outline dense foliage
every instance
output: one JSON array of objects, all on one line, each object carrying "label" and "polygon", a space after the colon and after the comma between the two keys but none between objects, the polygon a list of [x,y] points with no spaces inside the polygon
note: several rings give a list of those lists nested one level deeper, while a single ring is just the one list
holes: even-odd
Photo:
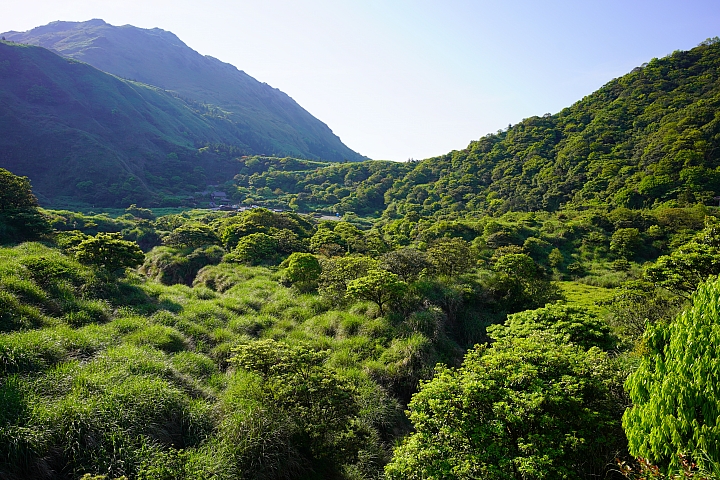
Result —
[{"label": "dense foliage", "polygon": [[588,350],[559,342],[557,338],[537,334],[528,337],[502,338],[490,347],[479,347],[469,353],[460,369],[439,368],[432,381],[425,383],[409,404],[410,418],[416,429],[395,452],[393,460],[385,469],[389,478],[406,479],[440,478],[549,479],[592,478],[604,470],[608,457],[622,443],[617,412],[623,409],[612,392],[614,376],[609,368],[607,356],[595,348]]},{"label": "dense foliage", "polygon": [[[373,161],[354,165],[334,165],[307,172],[308,167],[286,168],[280,161],[248,162],[237,178],[237,198],[270,201],[295,208],[322,207],[340,213],[351,212],[360,213],[383,212],[390,219],[479,212],[500,213],[511,211],[554,211],[569,205],[639,208],[657,205],[680,206],[711,203],[720,190],[719,163],[715,154],[720,138],[720,125],[716,116],[719,98],[717,66],[720,62],[720,44],[709,42],[689,51],[678,51],[663,59],[654,59],[556,114],[528,118],[504,130],[471,143],[467,148],[425,160],[393,165]],[[619,254],[630,254],[638,246],[636,232],[628,230],[616,237]]]},{"label": "dense foliage", "polygon": [[632,453],[665,466],[669,464],[677,465],[680,459],[677,455],[692,453],[699,461],[706,455],[713,459],[720,459],[720,428],[717,421],[720,416],[720,396],[717,391],[720,380],[717,366],[720,361],[720,316],[717,309],[720,304],[720,283],[716,278],[700,287],[693,297],[693,306],[678,316],[672,323],[656,325],[647,331],[643,344],[646,350],[639,368],[628,378],[627,386],[634,405],[625,413],[623,421],[628,435],[629,447]]},{"label": "dense foliage", "polygon": [[[27,179],[0,170],[0,194],[16,198],[46,228],[6,240],[0,263],[0,477],[74,479],[83,475],[148,479],[481,478],[536,479],[631,478],[720,478],[716,435],[718,291],[718,259],[720,210],[701,201],[715,190],[697,190],[682,167],[677,186],[654,197],[643,187],[644,173],[664,171],[671,180],[678,163],[662,146],[649,147],[677,109],[647,125],[619,123],[612,136],[604,129],[610,110],[643,104],[633,115],[639,119],[687,88],[688,100],[710,92],[703,82],[694,91],[688,84],[720,48],[714,42],[652,62],[556,116],[533,119],[444,158],[409,164],[371,163],[327,165],[305,160],[250,157],[242,161],[233,200],[274,207],[286,201],[292,212],[253,207],[244,211],[196,210],[164,214],[134,204],[111,215],[37,209]],[[577,169],[607,166],[608,185],[546,179],[543,167],[528,176],[548,203],[540,210],[502,196],[505,188],[531,196],[517,180],[536,149],[546,160]],[[506,170],[480,179],[466,196],[418,199],[446,186],[465,166],[489,168],[493,161]],[[530,152],[511,151],[523,129],[539,121],[564,128],[543,150],[528,136]],[[577,157],[567,149],[595,131],[606,140]],[[331,209],[344,216],[318,218],[298,213],[306,208]],[[650,78],[659,81],[644,96],[625,94]],[[432,167],[438,175],[419,176],[416,169]],[[632,184],[638,196],[617,193]],[[654,150],[657,163],[639,161]],[[706,150],[705,169],[716,160]],[[481,151],[490,140],[498,148]],[[699,139],[691,148],[706,148]]]}]

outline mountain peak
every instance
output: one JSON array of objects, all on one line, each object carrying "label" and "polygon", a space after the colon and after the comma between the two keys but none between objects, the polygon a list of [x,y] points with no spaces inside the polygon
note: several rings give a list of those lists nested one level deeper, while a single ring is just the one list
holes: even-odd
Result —
[{"label": "mountain peak", "polygon": [[259,154],[289,156],[336,161],[366,159],[342,143],[324,123],[314,117],[286,94],[255,79],[236,67],[209,56],[204,56],[188,46],[173,33],[159,28],[145,29],[130,25],[112,26],[99,18],[83,22],[56,22],[21,33],[9,31],[5,34],[8,40],[45,47],[63,56],[79,60],[111,74],[158,87],[202,104],[215,106],[227,113],[231,121],[247,132],[248,144],[254,144],[253,152]]}]

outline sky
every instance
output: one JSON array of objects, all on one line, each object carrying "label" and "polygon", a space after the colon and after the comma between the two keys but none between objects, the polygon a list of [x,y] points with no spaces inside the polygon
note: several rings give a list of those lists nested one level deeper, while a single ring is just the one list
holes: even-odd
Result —
[{"label": "sky", "polygon": [[534,115],[557,112],[652,58],[691,48],[707,38],[720,36],[720,1],[714,0],[301,0],[0,0],[0,31],[24,31],[56,20],[79,21],[100,18],[111,24],[170,30],[194,50],[234,65],[255,78],[285,92],[332,129],[351,149],[371,158],[395,160],[422,159],[465,148],[472,141]]}]

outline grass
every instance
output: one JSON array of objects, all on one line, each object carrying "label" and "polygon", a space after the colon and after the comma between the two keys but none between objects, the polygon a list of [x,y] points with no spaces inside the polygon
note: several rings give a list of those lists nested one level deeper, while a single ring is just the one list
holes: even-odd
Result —
[{"label": "grass", "polygon": [[614,289],[604,287],[569,281],[563,281],[558,283],[568,304],[577,305],[584,307],[601,317],[603,317],[608,314],[608,310],[597,303],[608,299],[613,296]]},{"label": "grass", "polygon": [[[322,461],[307,456],[296,444],[296,422],[265,402],[257,376],[243,371],[229,361],[236,346],[260,339],[273,339],[329,352],[323,366],[352,382],[359,411],[353,425],[365,425],[368,437],[362,454],[345,465],[346,478],[370,478],[390,455],[388,447],[408,426],[401,410],[422,379],[428,379],[437,360],[452,363],[460,348],[446,334],[440,309],[428,309],[403,318],[377,317],[377,310],[370,302],[359,302],[341,311],[316,294],[301,294],[279,284],[277,272],[269,268],[224,264],[203,268],[193,285],[167,285],[132,274],[111,285],[102,284],[94,273],[58,251],[38,243],[0,249],[0,312],[12,312],[13,322],[5,322],[0,340],[0,451],[10,466],[0,468],[0,475],[38,476],[40,470],[61,470],[79,478],[84,473],[141,478],[240,478],[244,467],[260,476],[283,473],[300,477],[314,468],[323,472]],[[612,290],[580,283],[560,282],[567,301],[604,314],[595,302],[609,296]],[[262,456],[263,466],[252,464]]]}]

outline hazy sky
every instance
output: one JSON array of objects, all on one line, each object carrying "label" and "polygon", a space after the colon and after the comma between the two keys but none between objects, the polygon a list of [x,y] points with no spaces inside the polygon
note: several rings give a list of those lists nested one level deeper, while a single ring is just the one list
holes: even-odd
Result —
[{"label": "hazy sky", "polygon": [[663,57],[675,50],[692,48],[704,39],[720,35],[720,1],[716,0],[492,0],[81,0],[0,0],[0,31],[24,31],[55,20],[82,21],[98,17],[114,25],[130,24],[145,28],[157,27],[174,32],[191,48],[233,64],[257,79],[284,91],[315,116],[326,123],[351,148],[374,159],[420,159],[464,148],[469,142],[530,116],[556,112],[653,57]]}]

